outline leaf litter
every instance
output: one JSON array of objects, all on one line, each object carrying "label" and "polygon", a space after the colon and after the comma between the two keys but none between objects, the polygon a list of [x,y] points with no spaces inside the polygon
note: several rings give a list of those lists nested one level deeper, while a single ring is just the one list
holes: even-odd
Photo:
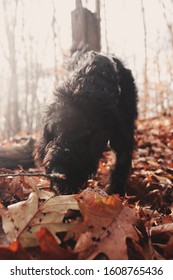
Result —
[{"label": "leaf litter", "polygon": [[1,217],[0,236],[0,259],[173,259],[173,218],[172,214],[173,190],[173,160],[172,156],[173,148],[173,121],[171,117],[163,117],[161,118],[137,122],[136,141],[137,145],[134,155],[132,170],[128,183],[126,198],[121,198],[117,195],[108,196],[105,191],[108,184],[112,166],[116,163],[116,156],[110,151],[104,153],[98,167],[98,171],[94,178],[88,181],[88,188],[76,195],[61,196],[55,195],[50,186],[50,179],[40,176],[19,176],[15,177],[7,175],[20,172],[20,170],[13,171],[4,169],[0,169],[0,174],[7,173],[6,177],[0,177],[0,213]]}]

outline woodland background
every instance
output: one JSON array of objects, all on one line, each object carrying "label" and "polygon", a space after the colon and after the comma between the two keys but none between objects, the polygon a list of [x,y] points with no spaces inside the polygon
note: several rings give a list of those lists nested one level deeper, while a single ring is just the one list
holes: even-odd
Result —
[{"label": "woodland background", "polygon": [[[61,80],[64,74],[64,62],[71,54],[71,49],[74,43],[72,39],[71,12],[82,2],[72,0],[68,1],[50,0],[52,1],[40,0],[0,0],[0,101],[0,140],[4,140],[17,134],[32,134],[40,128],[41,121],[41,117],[46,105],[51,97],[53,89],[56,83]],[[83,6],[94,12],[97,4],[99,3],[100,11],[101,50],[106,53],[113,53],[124,61],[127,66],[131,68],[135,77],[139,92],[139,117],[143,119],[173,113],[173,107],[173,0],[134,0],[130,1],[126,0],[118,1],[114,0],[104,1],[106,0],[94,1],[88,1],[83,1]]]},{"label": "woodland background", "polygon": [[[173,259],[173,131],[173,0],[71,0],[0,0],[0,217],[0,259],[105,259],[133,259],[158,260]],[[127,193],[123,198],[116,195],[109,196],[103,191],[109,180],[110,173],[115,162],[115,157],[111,151],[105,152],[98,165],[97,173],[87,183],[87,188],[78,194],[70,195],[58,195],[58,187],[55,193],[54,174],[46,174],[39,169],[35,168],[32,154],[35,137],[41,126],[42,115],[52,95],[54,87],[65,76],[64,65],[75,50],[84,48],[93,49],[118,56],[132,70],[139,92],[139,118],[135,135],[136,142],[131,171],[127,185]],[[144,274],[155,275],[149,267]],[[141,275],[137,268],[135,275]],[[159,269],[158,274],[164,272]]]}]

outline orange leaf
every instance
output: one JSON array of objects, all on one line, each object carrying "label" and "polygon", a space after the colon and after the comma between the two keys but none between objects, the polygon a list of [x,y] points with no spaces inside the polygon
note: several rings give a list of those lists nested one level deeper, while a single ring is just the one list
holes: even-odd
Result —
[{"label": "orange leaf", "polygon": [[57,242],[51,233],[45,228],[41,228],[39,232],[37,234],[37,238],[38,236],[41,252],[41,257],[45,255],[46,252],[47,259],[55,259],[59,260],[64,259],[76,259],[77,254],[75,254],[71,252],[67,249],[63,249],[63,248],[59,246]]},{"label": "orange leaf", "polygon": [[71,231],[74,232],[77,243],[74,249],[74,252],[79,253],[79,259],[93,259],[102,252],[110,259],[128,259],[127,253],[126,238],[129,237],[139,240],[133,226],[133,225],[137,220],[136,214],[136,210],[122,204],[122,201],[115,195],[111,196],[101,195],[93,190],[88,188],[75,198],[78,200],[80,210],[83,216],[84,221],[75,226],[71,227]]},{"label": "orange leaf", "polygon": [[7,246],[0,246],[0,259],[3,260],[26,260],[30,259],[30,257],[26,251],[21,245],[18,241],[14,241],[11,245]]}]

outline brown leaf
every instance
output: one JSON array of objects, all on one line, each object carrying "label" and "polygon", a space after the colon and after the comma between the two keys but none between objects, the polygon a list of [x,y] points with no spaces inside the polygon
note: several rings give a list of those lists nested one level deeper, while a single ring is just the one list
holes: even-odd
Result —
[{"label": "brown leaf", "polygon": [[169,223],[171,224],[165,224],[157,226],[151,228],[150,232],[152,240],[152,242],[157,243],[167,243],[171,236],[173,236],[173,223]]},{"label": "brown leaf", "polygon": [[135,223],[137,219],[135,210],[123,205],[121,200],[116,196],[114,195],[106,198],[99,195],[90,189],[87,189],[80,194],[77,198],[79,205],[80,210],[83,216],[84,221],[79,225],[70,229],[75,233],[75,235],[77,242],[74,251],[79,254],[79,258],[84,259],[93,259],[102,252],[110,259],[128,259],[126,241],[126,237],[132,237],[137,240],[137,235],[133,227],[133,223]]},{"label": "brown leaf", "polygon": [[31,177],[32,176],[20,176],[20,179],[23,184],[24,188],[28,189],[32,189],[33,191],[37,191],[37,187],[39,182],[40,182],[40,178],[35,176]]},{"label": "brown leaf", "polygon": [[173,236],[171,236],[164,250],[164,257],[167,259],[173,259]]}]

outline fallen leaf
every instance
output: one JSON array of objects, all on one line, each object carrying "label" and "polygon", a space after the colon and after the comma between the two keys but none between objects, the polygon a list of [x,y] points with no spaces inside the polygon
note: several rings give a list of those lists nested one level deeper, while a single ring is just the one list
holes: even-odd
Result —
[{"label": "fallen leaf", "polygon": [[48,191],[48,196],[49,198],[45,201],[40,202],[37,192],[32,192],[27,200],[11,205],[6,209],[0,209],[0,214],[2,218],[4,231],[10,243],[16,240],[19,240],[23,247],[27,247],[38,246],[38,240],[36,236],[41,227],[46,227],[52,234],[58,243],[60,243],[60,241],[56,234],[58,232],[67,231],[73,224],[63,222],[64,216],[70,208],[71,209],[78,210],[78,204],[73,195],[65,196],[56,196],[50,197],[50,193]]},{"label": "fallen leaf", "polygon": [[77,258],[77,254],[73,253],[74,252],[67,250],[69,249],[63,249],[57,242],[53,235],[45,228],[41,228],[37,235],[41,252],[40,258],[42,258],[46,255],[46,259],[57,259],[62,260],[66,259],[67,260],[72,259],[76,259]]},{"label": "fallen leaf", "polygon": [[172,261],[173,257],[173,236],[171,236],[165,248],[164,249],[164,255],[165,259],[171,259]]},{"label": "fallen leaf", "polygon": [[110,259],[128,259],[126,241],[126,237],[133,237],[134,239],[138,239],[135,231],[133,227],[133,223],[135,223],[137,219],[136,213],[135,209],[123,205],[121,200],[117,196],[113,195],[106,198],[99,195],[90,189],[87,189],[80,194],[77,198],[79,205],[80,210],[83,216],[84,221],[80,224],[75,227],[70,228],[75,234],[76,240],[77,242],[73,252],[79,253],[79,259],[93,259],[102,252]]},{"label": "fallen leaf", "polygon": [[26,260],[30,259],[30,257],[24,248],[20,245],[19,241],[15,241],[9,246],[0,246],[0,260]]},{"label": "fallen leaf", "polygon": [[40,182],[40,178],[36,176],[21,176],[19,177],[24,187],[24,188],[28,189],[32,189],[33,191],[37,191],[39,182]]}]

